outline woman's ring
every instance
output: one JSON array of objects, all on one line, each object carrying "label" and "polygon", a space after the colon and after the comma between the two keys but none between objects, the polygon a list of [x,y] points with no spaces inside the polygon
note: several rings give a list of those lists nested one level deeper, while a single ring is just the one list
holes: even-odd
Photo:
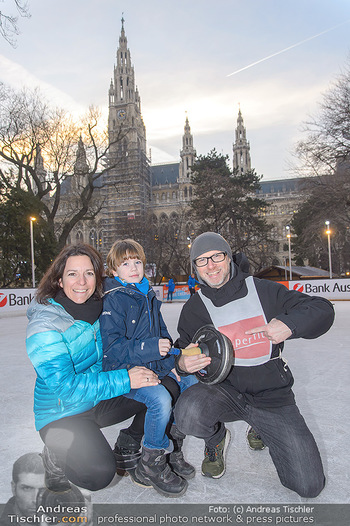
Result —
[{"label": "woman's ring", "polygon": [[149,382],[149,378],[147,376],[146,381]]}]

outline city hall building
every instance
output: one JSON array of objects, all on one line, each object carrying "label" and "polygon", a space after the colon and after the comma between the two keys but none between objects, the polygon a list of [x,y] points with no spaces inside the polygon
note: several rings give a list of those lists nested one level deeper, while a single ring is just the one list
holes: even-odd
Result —
[{"label": "city hall building", "polygon": [[[114,69],[108,92],[109,105],[108,132],[111,146],[107,162],[109,166],[115,166],[102,176],[94,193],[94,202],[103,204],[95,219],[80,221],[71,232],[68,242],[84,241],[96,247],[105,257],[114,240],[124,237],[132,237],[144,245],[147,233],[151,228],[156,232],[169,223],[183,243],[187,244],[196,233],[195,225],[185,218],[192,197],[191,170],[196,158],[195,142],[188,117],[185,118],[181,149],[178,162],[152,165],[147,154],[146,128],[141,111],[141,97],[135,82],[135,73],[122,18],[122,24]],[[286,227],[302,198],[298,179],[282,179],[262,182],[259,196],[267,201],[270,205],[264,213],[268,222],[272,224],[271,236],[276,244],[276,264],[284,264],[288,255],[286,233]],[[248,140],[241,110],[239,109],[234,136],[232,156],[232,168],[244,172],[251,169],[250,144]],[[80,140],[75,166],[74,175],[67,180],[62,190],[61,208],[60,215],[64,215],[65,201],[70,200],[74,189],[82,186],[88,169],[84,146]]]}]

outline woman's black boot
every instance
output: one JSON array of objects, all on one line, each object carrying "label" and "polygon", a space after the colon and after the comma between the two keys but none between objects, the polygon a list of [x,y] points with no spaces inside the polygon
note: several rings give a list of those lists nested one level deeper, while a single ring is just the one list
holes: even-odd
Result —
[{"label": "woman's black boot", "polygon": [[136,468],[136,467],[141,456],[141,448],[140,441],[135,440],[128,432],[127,428],[120,431],[120,432],[114,448],[114,454],[116,461],[117,470],[125,470],[127,471]]},{"label": "woman's black boot", "polygon": [[71,489],[71,485],[62,468],[60,467],[59,462],[55,454],[47,448],[45,444],[42,454],[41,454],[45,471],[45,484],[47,488],[51,491],[60,493],[69,491]]}]

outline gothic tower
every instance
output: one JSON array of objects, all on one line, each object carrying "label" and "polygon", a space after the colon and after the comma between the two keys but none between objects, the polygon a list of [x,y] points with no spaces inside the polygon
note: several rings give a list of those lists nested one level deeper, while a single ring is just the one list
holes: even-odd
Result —
[{"label": "gothic tower", "polygon": [[182,140],[183,145],[180,154],[181,159],[180,163],[179,176],[179,183],[189,183],[191,174],[191,168],[194,164],[196,155],[196,151],[193,146],[193,136],[191,133],[188,117],[186,115],[186,119],[184,129],[184,134]]},{"label": "gothic tower", "polygon": [[192,187],[190,183],[191,175],[191,168],[195,161],[196,155],[196,151],[193,146],[193,137],[191,133],[191,129],[189,123],[187,115],[184,128],[184,133],[182,139],[182,148],[180,151],[180,155],[179,176],[178,180],[179,186],[179,194],[180,202],[185,202],[191,200],[192,196]]},{"label": "gothic tower", "polygon": [[233,169],[238,169],[238,173],[244,173],[251,169],[250,145],[246,138],[246,130],[243,124],[243,120],[240,108],[239,111],[237,121],[237,127],[235,131],[235,141],[233,145]]},{"label": "gothic tower", "polygon": [[72,190],[79,193],[82,192],[83,188],[87,185],[88,181],[87,177],[90,171],[89,166],[87,160],[86,153],[83,141],[81,135],[78,144],[78,148],[76,157],[76,161],[74,165],[74,176],[72,179]]},{"label": "gothic tower", "polygon": [[122,25],[116,57],[117,61],[109,90],[109,108],[108,129],[110,148],[110,152],[108,157],[109,169],[107,174],[104,178],[104,191],[106,203],[104,226],[104,245],[110,247],[116,239],[127,236],[135,239],[143,243],[146,225],[146,212],[150,202],[150,172],[149,161],[146,154],[146,132],[141,113],[141,103],[139,93],[135,83],[135,76],[124,28],[124,19],[122,18]]}]

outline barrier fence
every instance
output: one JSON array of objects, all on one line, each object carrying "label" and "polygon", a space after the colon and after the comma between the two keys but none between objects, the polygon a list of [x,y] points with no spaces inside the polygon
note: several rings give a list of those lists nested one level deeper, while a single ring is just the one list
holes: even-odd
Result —
[{"label": "barrier fence", "polygon": [[[279,281],[290,290],[297,290],[307,294],[324,297],[330,300],[350,300],[350,279],[345,278],[343,279],[328,279],[284,281]],[[0,317],[24,314],[35,294],[35,288],[26,289],[0,289]],[[187,284],[177,284],[173,296],[173,301],[186,301],[190,296],[189,290]],[[167,285],[153,286],[153,288],[158,299],[165,302],[167,301],[168,289]]]}]

